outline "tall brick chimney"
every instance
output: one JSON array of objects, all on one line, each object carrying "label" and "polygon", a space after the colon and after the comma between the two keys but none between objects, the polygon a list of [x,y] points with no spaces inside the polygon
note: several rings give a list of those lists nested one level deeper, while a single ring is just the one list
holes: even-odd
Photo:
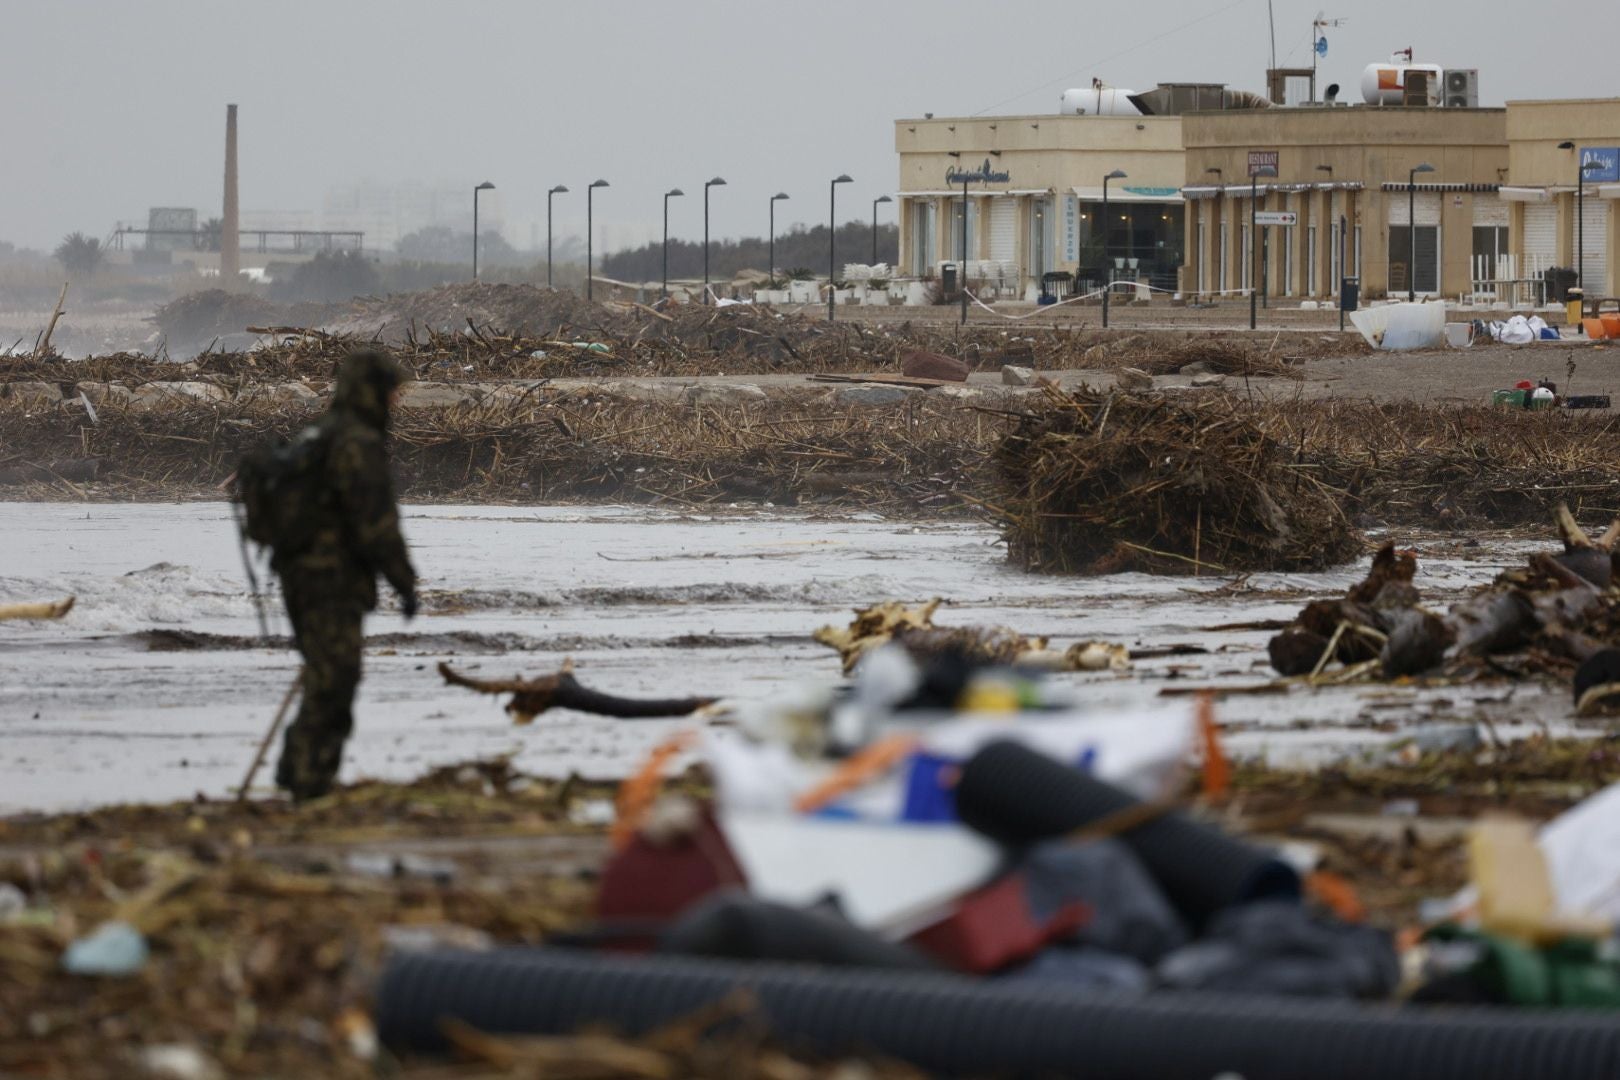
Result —
[{"label": "tall brick chimney", "polygon": [[227,117],[222,229],[220,240],[220,267],[221,285],[228,289],[235,288],[239,280],[240,267],[237,143],[237,104],[227,104]]}]

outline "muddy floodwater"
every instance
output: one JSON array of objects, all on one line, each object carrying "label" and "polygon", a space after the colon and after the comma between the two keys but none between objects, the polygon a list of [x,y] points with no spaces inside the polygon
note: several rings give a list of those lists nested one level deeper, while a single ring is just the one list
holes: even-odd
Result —
[{"label": "muddy floodwater", "polygon": [[[994,530],[984,524],[734,510],[710,516],[631,508],[432,507],[406,508],[405,528],[423,579],[424,612],[410,625],[386,607],[367,622],[366,672],[343,776],[410,777],[433,765],[512,752],[523,769],[541,774],[621,775],[679,721],[614,722],[558,711],[523,729],[510,725],[497,699],[443,686],[434,668],[443,659],[484,675],[546,674],[572,656],[582,682],[621,694],[704,694],[763,700],[805,681],[839,679],[837,656],[809,639],[814,628],[877,600],[946,598],[940,624],[1003,623],[1058,644],[1100,637],[1148,650],[1188,644],[1207,652],[1145,660],[1129,675],[1059,676],[1083,682],[1084,701],[1097,710],[1128,709],[1160,700],[1161,691],[1199,685],[1246,686],[1268,681],[1267,631],[1230,626],[1291,617],[1306,597],[1340,593],[1362,573],[1360,565],[1325,573],[1191,579],[1127,575],[1087,579],[1035,577],[1009,567]],[[78,597],[74,611],[58,623],[0,623],[0,812],[223,794],[233,790],[297,668],[277,596],[268,598],[273,645],[261,644],[229,506],[222,504],[42,504],[0,503],[0,602]],[[1227,697],[1218,708],[1234,751],[1277,760],[1320,757],[1409,737],[1443,738],[1453,725],[1490,724],[1503,734],[1537,725],[1567,728],[1571,711],[1561,692],[1498,683],[1471,688],[1349,687]],[[1543,545],[1505,541],[1474,545],[1438,536],[1406,538],[1420,553],[1419,584],[1430,603],[1446,603]]]}]

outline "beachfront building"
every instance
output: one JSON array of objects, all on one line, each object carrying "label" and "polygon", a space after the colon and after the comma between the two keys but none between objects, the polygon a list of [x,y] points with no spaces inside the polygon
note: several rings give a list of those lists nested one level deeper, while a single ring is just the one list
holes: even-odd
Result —
[{"label": "beachfront building", "polygon": [[[1283,298],[1336,297],[1340,275],[1357,278],[1362,295],[1456,296],[1470,291],[1476,278],[1475,256],[1488,256],[1493,275],[1498,256],[1509,253],[1509,210],[1500,192],[1509,167],[1504,109],[1319,106],[1278,108],[1252,113],[1199,113],[1183,117],[1187,257],[1180,282],[1185,292],[1205,296],[1244,292],[1258,273],[1267,296]],[[1251,211],[1293,214],[1293,224],[1262,227],[1257,258],[1250,233]],[[1276,170],[1275,177],[1256,177],[1266,166]]]},{"label": "beachfront building", "polygon": [[1607,99],[1510,101],[1507,105],[1508,182],[1501,191],[1510,211],[1510,227],[1523,269],[1530,272],[1550,266],[1570,268],[1588,297],[1620,297],[1620,98]]},{"label": "beachfront building", "polygon": [[[1182,112],[1191,107],[1253,108],[1261,99],[1207,84],[1167,84],[1141,95],[1105,88],[1069,92],[1059,114],[1011,116],[902,119],[894,124],[901,179],[898,188],[901,274],[925,279],[958,274],[965,240],[968,278],[978,296],[1034,300],[1048,274],[1068,275],[1059,288],[1090,291],[1109,275],[1173,291],[1184,258]],[[1108,181],[1108,220],[1103,219],[1104,179],[1116,171],[1126,175]]]}]

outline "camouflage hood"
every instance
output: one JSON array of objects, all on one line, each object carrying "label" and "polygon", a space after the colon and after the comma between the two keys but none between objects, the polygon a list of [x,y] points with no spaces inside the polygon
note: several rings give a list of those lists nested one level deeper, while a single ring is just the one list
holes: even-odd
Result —
[{"label": "camouflage hood", "polygon": [[404,373],[396,361],[380,351],[367,350],[351,354],[341,365],[331,401],[331,411],[345,413],[378,430],[386,430],[389,413],[388,397],[404,380]]}]

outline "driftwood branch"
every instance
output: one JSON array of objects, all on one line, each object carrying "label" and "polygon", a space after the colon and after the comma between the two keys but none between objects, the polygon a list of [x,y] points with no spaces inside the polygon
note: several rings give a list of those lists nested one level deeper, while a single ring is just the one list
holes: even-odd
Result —
[{"label": "driftwood branch", "polygon": [[641,719],[685,716],[715,702],[715,698],[695,697],[664,699],[631,699],[600,692],[581,685],[572,674],[572,665],[569,661],[555,674],[534,679],[480,679],[459,673],[442,661],[437,667],[446,684],[460,686],[485,694],[511,694],[512,698],[505,707],[517,724],[528,724],[537,716],[553,708],[568,709],[621,719]]},{"label": "driftwood branch", "polygon": [[61,619],[73,608],[75,597],[69,597],[63,600],[37,603],[21,603],[0,605],[0,621],[11,620],[36,620]]},{"label": "driftwood branch", "polygon": [[65,312],[64,305],[68,283],[64,282],[56,305],[50,320],[34,353],[36,358],[49,353],[51,337],[59,320]]}]

